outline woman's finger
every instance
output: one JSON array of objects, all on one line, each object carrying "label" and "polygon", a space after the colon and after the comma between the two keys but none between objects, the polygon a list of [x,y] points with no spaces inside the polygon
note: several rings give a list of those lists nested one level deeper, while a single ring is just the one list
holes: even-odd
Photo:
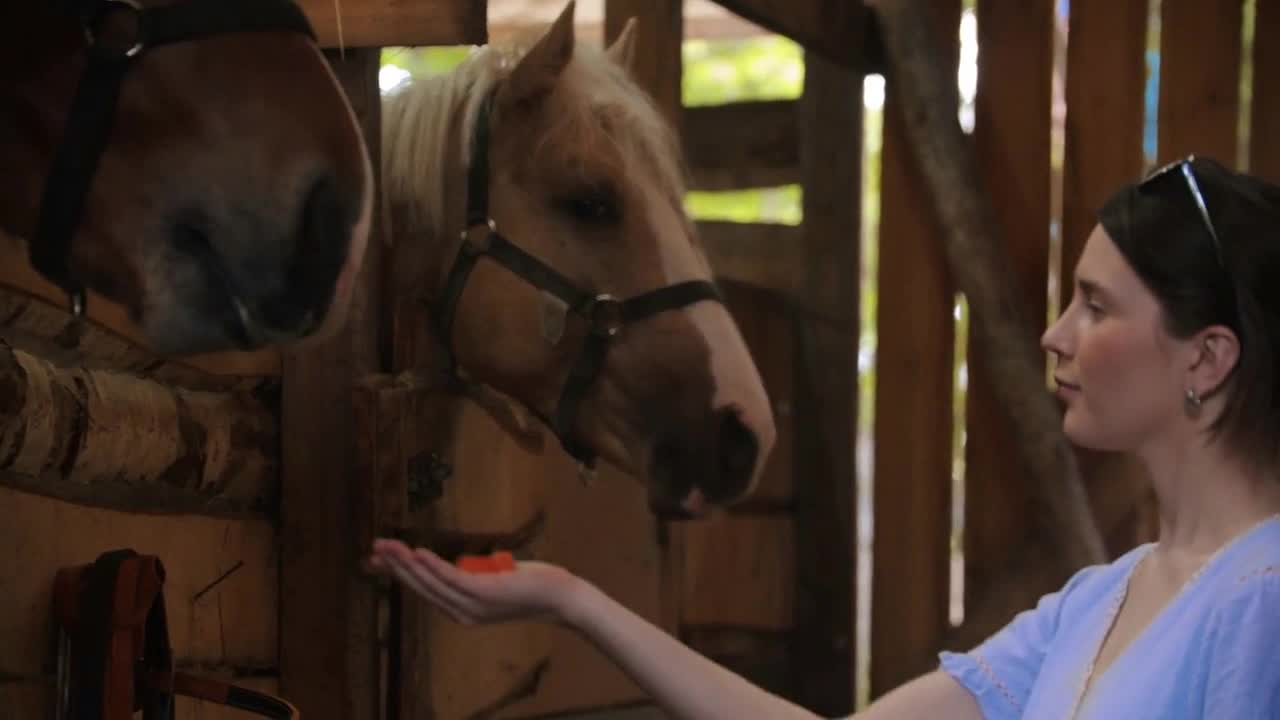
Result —
[{"label": "woman's finger", "polygon": [[446,582],[435,573],[432,568],[412,557],[404,564],[408,572],[421,584],[431,589],[434,596],[447,600],[449,605],[472,617],[478,618],[482,616],[484,609],[481,603],[475,598],[468,596]]}]

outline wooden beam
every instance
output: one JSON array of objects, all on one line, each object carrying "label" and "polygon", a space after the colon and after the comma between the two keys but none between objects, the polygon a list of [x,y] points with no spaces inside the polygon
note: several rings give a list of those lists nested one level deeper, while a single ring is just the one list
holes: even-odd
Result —
[{"label": "wooden beam", "polygon": [[792,0],[714,0],[719,4],[732,12],[773,32],[788,37],[829,62],[868,73],[882,72],[885,51],[874,18],[860,0],[811,0],[807,2],[796,2]]},{"label": "wooden beam", "polygon": [[247,395],[177,389],[126,374],[77,368],[58,368],[46,360],[14,349],[0,340],[0,484],[80,504],[139,512],[223,514],[265,512],[274,508],[277,483],[277,428],[273,412]]},{"label": "wooden beam", "polygon": [[745,102],[684,108],[684,148],[691,175],[691,190],[723,190],[758,187],[769,187],[798,183],[801,177],[795,101],[775,101]]},{"label": "wooden beam", "polygon": [[861,211],[862,72],[829,62],[814,53],[805,53],[805,92],[801,101],[802,157],[804,172],[802,271],[796,299],[804,314],[797,333],[795,414],[809,420],[812,430],[797,435],[795,456],[796,553],[797,615],[795,668],[796,700],[825,718],[852,714],[856,694],[855,661],[856,471],[852,449],[857,443],[857,377],[860,288],[859,258]]},{"label": "wooden beam", "polygon": [[487,0],[415,0],[411,3],[398,0],[300,0],[300,5],[315,29],[320,45],[325,48],[378,48],[390,46],[462,45],[487,43]]},{"label": "wooden beam", "polygon": [[777,224],[698,221],[697,231],[716,277],[788,294],[796,289],[801,271],[802,231],[800,227]]},{"label": "wooden beam", "polygon": [[[382,273],[382,229],[379,215],[375,213],[365,262],[357,281],[349,316],[342,331],[309,349],[284,351],[281,424],[287,431],[281,436],[281,604],[280,646],[281,690],[308,720],[371,720],[382,716],[380,598],[375,584],[363,579],[358,564],[369,548],[356,537],[370,504],[370,481],[359,474],[354,406],[357,380],[381,368],[376,337],[380,326],[378,281]],[[377,48],[326,53],[361,123],[378,178],[381,118],[378,82],[379,52]]]}]

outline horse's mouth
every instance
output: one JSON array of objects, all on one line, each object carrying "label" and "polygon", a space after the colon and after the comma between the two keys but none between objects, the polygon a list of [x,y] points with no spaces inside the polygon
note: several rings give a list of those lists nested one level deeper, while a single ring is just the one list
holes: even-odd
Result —
[{"label": "horse's mouth", "polygon": [[[193,261],[203,277],[214,311],[229,339],[242,351],[250,351],[272,344],[286,342],[295,338],[295,333],[276,331],[261,320],[250,307],[222,259],[213,248],[206,233],[199,227],[190,223],[180,222],[175,227],[173,237],[174,247]],[[305,317],[304,327],[311,327],[315,324],[312,315]]]}]

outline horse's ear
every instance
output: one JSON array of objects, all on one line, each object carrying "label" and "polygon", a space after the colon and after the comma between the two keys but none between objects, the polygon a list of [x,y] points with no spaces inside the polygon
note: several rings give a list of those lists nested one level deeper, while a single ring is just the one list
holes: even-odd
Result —
[{"label": "horse's ear", "polygon": [[637,21],[634,16],[627,20],[622,30],[607,50],[608,58],[631,73],[634,66]]},{"label": "horse's ear", "polygon": [[501,93],[500,100],[505,104],[531,104],[549,93],[573,55],[575,41],[573,21],[575,1],[571,0],[546,33],[524,56],[511,73]]}]

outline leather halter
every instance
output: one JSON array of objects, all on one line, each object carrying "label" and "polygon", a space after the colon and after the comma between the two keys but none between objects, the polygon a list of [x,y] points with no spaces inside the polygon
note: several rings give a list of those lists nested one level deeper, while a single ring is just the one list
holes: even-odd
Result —
[{"label": "leather halter", "polygon": [[554,431],[567,453],[587,467],[595,467],[595,452],[577,438],[574,428],[580,406],[603,366],[611,343],[626,326],[663,312],[677,309],[705,300],[724,302],[714,283],[701,280],[686,281],[654,289],[623,300],[608,294],[584,289],[556,270],[506,239],[489,213],[489,126],[494,94],[490,93],[482,102],[473,131],[472,152],[467,181],[467,220],[460,247],[446,280],[442,298],[434,306],[433,319],[445,353],[448,373],[460,380],[451,334],[456,310],[471,271],[480,258],[489,258],[537,289],[550,293],[565,303],[569,311],[582,317],[589,327],[581,351],[570,371],[553,416],[549,418],[535,410],[535,414]]},{"label": "leather halter", "polygon": [[[68,263],[71,241],[81,220],[85,199],[113,126],[121,84],[126,72],[148,51],[159,46],[230,33],[264,31],[295,32],[315,39],[315,34],[304,13],[292,0],[187,0],[168,6],[145,8],[136,0],[67,0],[61,3],[65,10],[77,16],[88,41],[87,58],[69,112],[68,121],[45,182],[34,241],[29,243],[29,257],[34,268],[69,294],[74,315],[80,318],[85,310],[84,284],[72,275]],[[123,11],[135,15],[136,35],[124,42],[111,42],[97,33],[107,15]]]}]

